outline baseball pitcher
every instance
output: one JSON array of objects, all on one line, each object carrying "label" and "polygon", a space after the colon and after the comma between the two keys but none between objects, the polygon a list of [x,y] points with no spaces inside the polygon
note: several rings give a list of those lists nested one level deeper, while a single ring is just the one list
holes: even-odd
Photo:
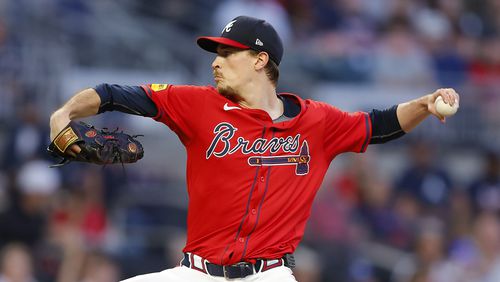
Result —
[{"label": "baseball pitcher", "polygon": [[449,105],[458,104],[459,95],[452,89],[439,89],[432,94],[382,110],[348,113],[326,103],[303,99],[292,93],[276,93],[280,64],[283,54],[282,43],[274,28],[264,20],[240,15],[227,24],[219,37],[199,37],[197,43],[203,49],[216,54],[212,67],[215,86],[172,85],[167,83],[132,86],[101,84],[78,93],[52,115],[50,120],[52,151],[68,160],[86,161],[102,164],[122,161],[133,162],[142,157],[142,148],[132,136],[115,136],[98,131],[91,126],[79,124],[73,120],[110,111],[119,111],[151,118],[166,125],[177,134],[187,153],[187,187],[189,196],[187,241],[178,267],[125,280],[129,282],[204,281],[295,281],[292,270],[294,265],[293,254],[303,235],[314,197],[332,160],[343,152],[364,152],[370,144],[384,143],[404,135],[432,114],[444,122],[445,118],[437,112],[433,102],[440,96]]}]

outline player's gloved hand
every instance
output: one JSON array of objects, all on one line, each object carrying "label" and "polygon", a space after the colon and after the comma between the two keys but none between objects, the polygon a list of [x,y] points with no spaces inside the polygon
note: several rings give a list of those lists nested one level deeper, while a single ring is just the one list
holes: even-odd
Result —
[{"label": "player's gloved hand", "polygon": [[62,161],[58,164],[53,166],[61,166],[73,161],[85,162],[103,165],[103,164],[122,163],[132,163],[136,162],[143,157],[144,151],[142,145],[136,138],[138,135],[132,136],[122,132],[114,131],[109,131],[105,129],[97,129],[93,126],[82,122],[79,123],[72,121],[53,139],[47,150],[52,156],[62,158]]}]

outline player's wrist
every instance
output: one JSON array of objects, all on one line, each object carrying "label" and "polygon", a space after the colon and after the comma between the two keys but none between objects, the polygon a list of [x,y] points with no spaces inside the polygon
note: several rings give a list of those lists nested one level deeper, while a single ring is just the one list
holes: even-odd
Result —
[{"label": "player's wrist", "polygon": [[71,120],[70,119],[69,114],[65,109],[61,108],[52,114],[50,118],[50,140],[52,141],[59,133],[62,129],[68,125]]},{"label": "player's wrist", "polygon": [[433,105],[435,99],[434,94],[427,94],[420,99],[419,104],[428,114],[432,114],[431,107],[431,105]]}]

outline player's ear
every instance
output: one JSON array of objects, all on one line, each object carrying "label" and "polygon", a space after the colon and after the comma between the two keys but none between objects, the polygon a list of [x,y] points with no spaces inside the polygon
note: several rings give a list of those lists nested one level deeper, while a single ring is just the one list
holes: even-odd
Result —
[{"label": "player's ear", "polygon": [[269,56],[267,52],[259,52],[256,57],[255,65],[255,69],[258,70],[264,69],[267,64],[269,60]]}]

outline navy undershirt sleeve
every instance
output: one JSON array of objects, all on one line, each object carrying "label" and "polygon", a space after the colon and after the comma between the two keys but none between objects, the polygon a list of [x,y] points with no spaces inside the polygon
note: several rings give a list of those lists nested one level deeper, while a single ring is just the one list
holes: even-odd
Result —
[{"label": "navy undershirt sleeve", "polygon": [[372,136],[370,140],[370,144],[379,144],[387,142],[391,140],[399,138],[405,134],[400,125],[397,116],[397,105],[396,105],[388,109],[382,110],[375,110],[375,109],[370,112],[370,117],[372,125]]},{"label": "navy undershirt sleeve", "polygon": [[100,97],[101,103],[98,113],[109,111],[118,111],[126,113],[148,117],[152,117],[156,116],[158,111],[156,106],[154,103],[146,93],[140,86],[128,86],[104,83],[98,85],[94,88]]}]

